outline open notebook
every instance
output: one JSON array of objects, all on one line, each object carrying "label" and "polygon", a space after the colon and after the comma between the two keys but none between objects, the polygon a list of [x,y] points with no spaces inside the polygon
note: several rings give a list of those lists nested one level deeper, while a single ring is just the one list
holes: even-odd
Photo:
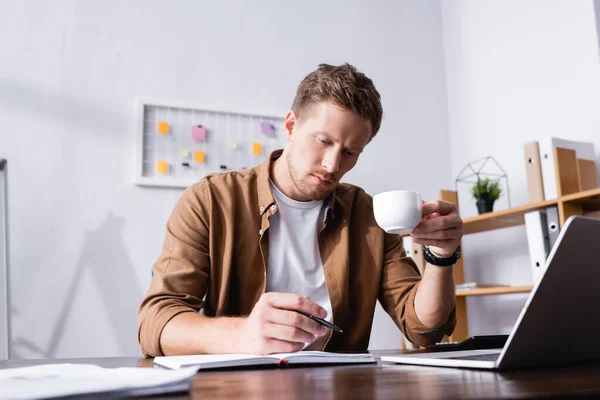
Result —
[{"label": "open notebook", "polygon": [[346,354],[315,351],[303,351],[294,353],[280,353],[263,356],[259,355],[239,354],[195,355],[157,357],[153,360],[155,364],[170,369],[176,369],[188,367],[194,367],[200,370],[204,369],[208,369],[232,367],[257,366],[271,365],[276,366],[290,364],[341,364],[364,363],[375,363],[376,361],[372,355],[367,353],[355,354]]}]

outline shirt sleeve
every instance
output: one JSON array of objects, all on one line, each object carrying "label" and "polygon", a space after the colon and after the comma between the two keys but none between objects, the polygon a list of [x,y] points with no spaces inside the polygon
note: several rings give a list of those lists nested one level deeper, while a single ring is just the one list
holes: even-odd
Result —
[{"label": "shirt sleeve", "polygon": [[161,253],[152,268],[152,279],[147,293],[138,310],[138,339],[143,353],[147,356],[156,356],[163,355],[160,345],[160,336],[165,325],[178,314],[186,312],[198,312],[204,305],[203,299],[206,293],[209,280],[210,257],[209,252],[209,227],[207,215],[209,207],[206,180],[202,180],[186,190],[177,203],[167,223],[166,234]]},{"label": "shirt sleeve", "polygon": [[384,261],[381,284],[379,292],[379,299],[384,309],[392,318],[408,340],[417,345],[426,346],[441,341],[444,335],[451,335],[456,323],[454,310],[448,320],[443,326],[431,328],[423,325],[416,315],[414,304],[415,296],[421,280],[421,276],[415,263],[411,258],[407,256],[402,244],[402,239],[400,235],[384,234]]}]

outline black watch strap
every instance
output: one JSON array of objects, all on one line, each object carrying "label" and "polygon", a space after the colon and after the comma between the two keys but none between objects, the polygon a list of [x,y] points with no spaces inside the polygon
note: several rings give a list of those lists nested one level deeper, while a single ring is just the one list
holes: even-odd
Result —
[{"label": "black watch strap", "polygon": [[456,250],[452,256],[444,258],[437,257],[430,251],[429,247],[424,245],[423,248],[423,255],[426,262],[432,265],[443,267],[451,266],[455,264],[461,256],[461,249],[459,245]]}]

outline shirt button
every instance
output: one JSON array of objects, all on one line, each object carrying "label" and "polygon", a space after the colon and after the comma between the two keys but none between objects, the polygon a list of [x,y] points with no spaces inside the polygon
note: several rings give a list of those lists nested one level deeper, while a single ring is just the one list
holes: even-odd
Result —
[{"label": "shirt button", "polygon": [[271,206],[271,211],[275,211],[276,210],[276,206],[274,205]]},{"label": "shirt button", "polygon": [[259,235],[262,235],[263,234],[263,230],[261,228],[259,231]]},{"label": "shirt button", "polygon": [[266,209],[264,207],[260,207],[260,212],[262,212]]}]

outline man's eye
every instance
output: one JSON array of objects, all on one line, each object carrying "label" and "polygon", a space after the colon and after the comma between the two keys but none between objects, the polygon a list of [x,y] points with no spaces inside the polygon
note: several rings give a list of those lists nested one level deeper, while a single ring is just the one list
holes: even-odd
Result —
[{"label": "man's eye", "polygon": [[320,143],[327,144],[329,143],[329,141],[323,138],[319,137],[318,136],[318,140]]}]

